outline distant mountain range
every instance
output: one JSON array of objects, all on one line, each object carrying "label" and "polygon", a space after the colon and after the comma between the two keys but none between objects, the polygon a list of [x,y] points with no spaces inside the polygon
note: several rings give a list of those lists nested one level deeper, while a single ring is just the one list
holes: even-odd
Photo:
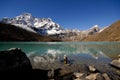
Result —
[{"label": "distant mountain range", "polygon": [[[1,20],[0,27],[0,41],[120,41],[119,37],[120,35],[118,35],[120,31],[119,29],[120,25],[120,21],[119,21],[115,23],[110,26],[102,28],[102,29],[97,25],[91,27],[90,29],[86,30],[77,30],[73,29],[73,30],[68,29],[64,29],[58,24],[52,21],[52,19],[48,18],[38,18],[34,17],[29,13],[25,13],[18,16],[17,16],[14,18],[9,18],[5,17]],[[117,29],[119,30],[114,30]]]}]

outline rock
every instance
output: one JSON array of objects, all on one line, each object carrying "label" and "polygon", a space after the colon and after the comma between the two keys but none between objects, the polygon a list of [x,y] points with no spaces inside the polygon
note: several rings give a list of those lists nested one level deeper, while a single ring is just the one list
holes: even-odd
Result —
[{"label": "rock", "polygon": [[96,80],[97,79],[97,75],[100,73],[94,73],[96,74],[91,74],[87,76],[86,75],[86,79],[91,80]]},{"label": "rock", "polygon": [[118,59],[113,60],[110,64],[115,67],[119,69],[120,69],[120,53],[118,56]]},{"label": "rock", "polygon": [[111,80],[107,74],[108,73],[105,73],[101,75],[103,76],[105,80]]},{"label": "rock", "polygon": [[48,72],[48,77],[50,78],[54,78],[54,69],[53,68],[49,71]]},{"label": "rock", "polygon": [[85,75],[88,75],[90,71],[89,70],[88,66],[86,64],[82,64],[80,65],[76,65],[78,66],[74,68],[80,67],[79,71],[82,73],[85,73]]},{"label": "rock", "polygon": [[11,48],[7,50],[11,51],[13,50],[16,51],[14,50],[18,51],[20,50],[21,52],[21,49],[19,48]]},{"label": "rock", "polygon": [[99,73],[98,74],[96,80],[104,80],[103,76]]},{"label": "rock", "polygon": [[79,73],[75,72],[77,73],[73,73],[76,78],[79,78],[83,76],[85,74],[83,73]]},{"label": "rock", "polygon": [[118,58],[120,58],[120,54],[119,53]]},{"label": "rock", "polygon": [[73,72],[74,80],[82,80],[82,78],[84,74],[85,73],[81,73],[75,72],[74,74]]},{"label": "rock", "polygon": [[89,70],[92,72],[95,72],[96,70],[94,66],[89,66]]},{"label": "rock", "polygon": [[5,79],[7,80],[9,78],[11,80],[23,79],[21,80],[25,79],[23,78],[32,79],[47,80],[48,78],[48,70],[34,69],[32,69],[32,64],[31,66],[30,60],[29,60],[24,52],[22,52],[20,48],[11,48],[9,49],[4,51],[0,51],[0,70],[1,76],[0,74],[0,79]]},{"label": "rock", "polygon": [[33,61],[36,63],[45,62],[46,61],[44,57],[36,56],[33,58]]},{"label": "rock", "polygon": [[113,60],[110,64],[115,67],[119,69],[120,69],[120,57],[119,59]]},{"label": "rock", "polygon": [[5,51],[0,51],[0,72],[28,72],[32,70],[32,68],[31,64],[29,60],[25,54],[26,53],[22,52],[20,48],[11,48]]}]

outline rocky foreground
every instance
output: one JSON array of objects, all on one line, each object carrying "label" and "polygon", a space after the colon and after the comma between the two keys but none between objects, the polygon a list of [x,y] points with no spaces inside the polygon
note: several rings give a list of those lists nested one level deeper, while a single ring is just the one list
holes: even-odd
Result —
[{"label": "rocky foreground", "polygon": [[[33,67],[29,59],[24,52],[20,51],[22,50],[18,48],[12,48],[4,51],[0,51],[0,68],[1,78],[9,78],[7,77],[8,75],[10,80],[10,78],[19,79],[24,79],[24,77],[27,77],[27,79],[32,79],[36,80],[34,79],[45,80],[120,80],[120,60],[119,58],[115,60],[112,61],[109,65],[110,67],[106,69],[107,68],[101,68],[101,69],[96,67],[92,65],[82,64],[78,65],[76,65],[80,67],[79,71],[77,71],[75,72],[76,67],[73,65],[71,66],[67,64],[64,64],[64,67],[59,66],[59,68],[44,69],[43,71],[43,69],[33,68]],[[101,67],[100,65],[99,67]],[[3,77],[4,76],[6,77]]]}]

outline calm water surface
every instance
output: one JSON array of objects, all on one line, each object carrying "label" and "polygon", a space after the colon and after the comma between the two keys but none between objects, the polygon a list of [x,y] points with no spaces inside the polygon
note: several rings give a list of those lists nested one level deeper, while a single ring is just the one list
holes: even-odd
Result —
[{"label": "calm water surface", "polygon": [[88,62],[93,61],[97,61],[95,60],[102,62],[102,63],[107,62],[108,62],[113,59],[117,58],[118,54],[120,54],[120,42],[0,42],[0,51],[8,49],[13,47],[17,47],[22,49],[22,51],[26,53],[28,57],[34,57],[33,60],[33,61],[37,62],[36,61],[48,62],[47,61],[51,62],[58,61],[62,60],[63,56],[64,55],[66,54],[71,62],[74,61]]},{"label": "calm water surface", "polygon": [[69,55],[76,54],[86,54],[91,55],[95,57],[96,55],[96,57],[100,55],[105,56],[112,58],[116,58],[119,53],[120,55],[120,42],[0,42],[0,51],[5,50],[10,48],[15,47],[21,48],[24,52],[28,54],[43,55],[47,53],[52,53],[50,54],[55,53],[56,55],[59,54],[65,54]]}]

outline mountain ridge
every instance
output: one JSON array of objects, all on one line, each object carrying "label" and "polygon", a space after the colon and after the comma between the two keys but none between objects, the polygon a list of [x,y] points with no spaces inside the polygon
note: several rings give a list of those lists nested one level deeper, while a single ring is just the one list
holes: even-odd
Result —
[{"label": "mountain ridge", "polygon": [[28,31],[23,29],[19,27],[17,27],[13,25],[2,23],[0,21],[0,41],[40,41],[44,42],[42,41],[46,42],[53,41],[51,42],[57,41],[61,41],[61,40],[53,38],[51,38],[47,36],[43,36],[39,34]]},{"label": "mountain ridge", "polygon": [[32,32],[38,33],[42,35],[54,35],[64,33],[64,31],[60,25],[52,21],[52,19],[48,18],[41,18],[43,19],[37,18],[33,16],[29,13],[24,13],[20,15],[13,18],[8,18],[6,17],[2,19],[2,22],[5,23],[11,24],[22,28]]},{"label": "mountain ridge", "polygon": [[109,26],[110,27],[105,28],[105,30],[101,32],[94,35],[90,35],[82,40],[83,41],[120,41],[120,20],[117,21]]},{"label": "mountain ridge", "polygon": [[[10,40],[14,41],[13,37],[14,39],[15,37],[16,41],[45,41],[43,40],[48,41],[120,41],[119,32],[120,20],[116,22],[109,26],[101,28],[97,25],[92,26],[90,29],[86,30],[72,30],[68,29],[68,30],[63,29],[60,25],[54,22],[53,22],[51,18],[37,18],[33,16],[29,13],[24,13],[20,15],[13,18],[6,18],[8,17],[3,18],[0,24],[2,27],[0,25],[1,32],[0,36],[1,35],[2,35],[1,38],[5,38],[5,41],[11,41]],[[5,33],[7,30],[8,29],[9,34]],[[3,26],[5,26],[7,25],[6,30]],[[16,33],[16,35],[12,33],[15,31]],[[25,39],[26,36],[29,39]],[[29,38],[28,37],[30,37],[33,36],[35,37]],[[28,31],[31,35],[29,36]],[[20,40],[19,37],[19,36],[21,36]],[[12,27],[8,27],[8,26],[12,26]],[[2,24],[4,23],[5,23],[4,25]],[[17,33],[16,31],[19,31]],[[7,36],[7,38],[4,37]],[[36,37],[37,35],[38,37],[38,38]],[[15,27],[15,30],[14,28],[13,27]],[[16,29],[16,28],[18,28],[17,30]],[[9,35],[10,33],[10,37]],[[23,36],[23,40],[22,38]],[[23,33],[20,33],[21,32]],[[8,37],[8,40],[7,39]],[[41,39],[42,38],[44,39]],[[33,40],[34,39],[36,40]]]}]

